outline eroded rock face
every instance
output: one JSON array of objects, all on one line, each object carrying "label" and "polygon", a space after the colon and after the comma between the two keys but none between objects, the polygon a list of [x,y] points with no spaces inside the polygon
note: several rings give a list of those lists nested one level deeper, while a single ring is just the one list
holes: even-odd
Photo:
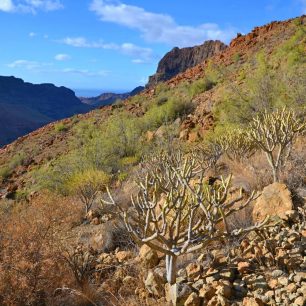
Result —
[{"label": "eroded rock face", "polygon": [[159,82],[168,80],[180,73],[185,71],[189,68],[193,67],[223,50],[227,48],[225,44],[220,41],[214,41],[210,40],[205,42],[201,45],[193,47],[183,48],[181,49],[177,47],[174,48],[163,57],[159,63],[156,74],[150,77],[149,80],[148,87],[155,85]]},{"label": "eroded rock face", "polygon": [[283,219],[286,219],[286,212],[293,209],[293,205],[291,197],[291,193],[285,184],[279,183],[276,182],[264,188],[262,194],[257,200],[254,206],[253,213],[253,218],[254,222],[259,222],[264,220],[268,216],[277,216]]}]

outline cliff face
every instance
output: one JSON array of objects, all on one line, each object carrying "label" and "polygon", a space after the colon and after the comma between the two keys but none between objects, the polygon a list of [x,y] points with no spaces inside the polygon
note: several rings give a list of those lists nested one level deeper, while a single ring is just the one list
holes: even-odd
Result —
[{"label": "cliff face", "polygon": [[210,40],[199,46],[184,48],[181,49],[176,47],[166,54],[161,60],[158,65],[157,71],[154,75],[149,78],[149,82],[147,86],[150,87],[155,85],[159,82],[168,80],[180,73],[185,71],[189,68],[193,67],[199,64],[210,57],[211,57],[218,53],[227,48],[225,44],[220,41],[214,41]]},{"label": "cliff face", "polygon": [[0,116],[0,146],[4,145],[50,122],[68,117],[78,113],[88,112],[91,108],[85,105],[77,98],[72,90],[64,87],[57,87],[52,84],[42,84],[36,85],[25,82],[21,79],[13,77],[8,77],[0,76],[0,107],[1,111]]}]

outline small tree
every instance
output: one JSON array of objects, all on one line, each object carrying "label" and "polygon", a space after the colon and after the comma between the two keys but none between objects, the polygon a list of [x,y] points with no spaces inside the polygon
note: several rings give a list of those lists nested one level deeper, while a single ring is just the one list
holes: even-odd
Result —
[{"label": "small tree", "polygon": [[84,204],[86,214],[90,210],[99,192],[103,191],[108,183],[109,183],[110,179],[109,175],[108,175],[102,171],[96,170],[86,170],[86,171],[75,173],[71,178],[68,183],[68,190],[73,194],[79,196],[80,200]]},{"label": "small tree", "polygon": [[289,156],[292,148],[293,143],[297,136],[305,130],[306,126],[305,121],[298,119],[294,111],[284,108],[282,110],[278,110],[272,113],[265,112],[257,116],[250,125],[250,129],[248,135],[254,142],[265,154],[272,170],[274,182],[278,182],[280,172]]},{"label": "small tree", "polygon": [[144,180],[138,183],[139,191],[137,196],[132,198],[133,212],[124,210],[113,198],[108,189],[110,200],[105,202],[116,206],[120,211],[128,230],[139,243],[144,244],[166,255],[166,262],[167,282],[172,285],[176,284],[177,260],[178,256],[195,251],[206,246],[214,241],[220,241],[234,235],[254,229],[255,228],[241,229],[229,232],[226,220],[233,212],[243,208],[254,198],[254,193],[244,202],[236,208],[232,207],[235,203],[242,200],[242,195],[230,200],[228,198],[231,176],[225,179],[221,178],[221,183],[212,186],[205,184],[202,169],[198,166],[194,156],[183,156],[180,152],[169,156],[163,154],[154,158],[151,164],[156,166],[151,167]]}]

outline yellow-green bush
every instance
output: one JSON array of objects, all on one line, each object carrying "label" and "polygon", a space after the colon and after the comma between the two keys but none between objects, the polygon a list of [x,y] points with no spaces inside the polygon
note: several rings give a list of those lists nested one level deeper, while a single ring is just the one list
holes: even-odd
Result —
[{"label": "yellow-green bush", "polygon": [[85,170],[85,171],[74,173],[66,183],[67,189],[70,194],[78,196],[84,205],[86,213],[88,212],[97,196],[99,192],[104,191],[106,187],[109,183],[111,178],[105,172],[93,169]]},{"label": "yellow-green bush", "polygon": [[62,122],[60,122],[54,125],[54,130],[57,132],[62,132],[67,130],[67,126]]}]

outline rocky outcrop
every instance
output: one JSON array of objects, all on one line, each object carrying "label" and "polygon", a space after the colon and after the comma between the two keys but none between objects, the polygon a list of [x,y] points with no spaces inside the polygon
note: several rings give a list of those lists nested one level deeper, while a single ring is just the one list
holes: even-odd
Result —
[{"label": "rocky outcrop", "polygon": [[253,211],[253,218],[254,222],[260,222],[264,220],[268,216],[276,216],[285,220],[286,216],[286,212],[293,210],[293,205],[291,197],[291,193],[285,184],[279,183],[276,182],[264,188],[262,193],[260,197],[256,201]]},{"label": "rocky outcrop", "polygon": [[65,87],[57,87],[52,84],[33,84],[25,82],[20,78],[0,76],[0,107],[1,111],[0,118],[0,147],[11,142],[17,138],[53,121],[59,120],[80,113],[84,113],[92,109],[91,107],[83,104],[75,95],[73,91]]},{"label": "rocky outcrop", "polygon": [[193,67],[201,63],[205,60],[213,56],[228,47],[220,41],[214,41],[210,40],[201,45],[193,47],[183,48],[181,49],[177,47],[174,48],[163,57],[159,63],[156,74],[149,78],[149,82],[147,86],[150,87],[155,85],[159,82],[168,80],[180,73],[185,71],[189,68]]}]

